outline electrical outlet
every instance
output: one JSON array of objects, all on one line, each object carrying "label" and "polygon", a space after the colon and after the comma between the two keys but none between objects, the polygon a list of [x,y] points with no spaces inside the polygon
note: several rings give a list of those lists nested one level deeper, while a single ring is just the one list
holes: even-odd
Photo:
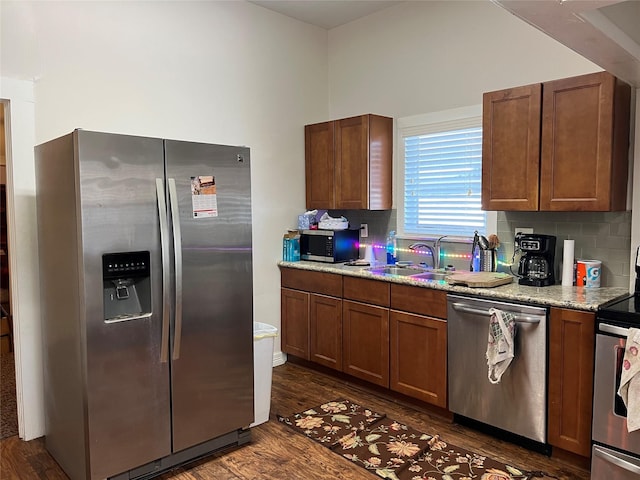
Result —
[{"label": "electrical outlet", "polygon": [[364,223],[360,226],[361,231],[360,232],[360,237],[363,238],[367,238],[368,236],[368,224]]},{"label": "electrical outlet", "polygon": [[533,228],[529,227],[516,227],[514,233],[514,237],[519,233],[528,234],[532,234],[533,232]]}]

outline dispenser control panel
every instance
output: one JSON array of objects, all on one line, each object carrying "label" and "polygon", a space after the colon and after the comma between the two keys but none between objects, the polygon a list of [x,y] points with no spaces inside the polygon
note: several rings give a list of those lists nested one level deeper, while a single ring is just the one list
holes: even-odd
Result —
[{"label": "dispenser control panel", "polygon": [[150,253],[147,251],[138,251],[136,252],[128,252],[104,254],[102,258],[103,268],[103,278],[108,279],[146,277],[150,275]]}]

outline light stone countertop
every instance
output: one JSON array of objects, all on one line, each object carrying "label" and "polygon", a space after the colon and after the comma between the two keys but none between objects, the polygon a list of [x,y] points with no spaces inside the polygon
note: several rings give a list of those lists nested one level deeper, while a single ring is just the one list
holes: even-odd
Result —
[{"label": "light stone countertop", "polygon": [[612,300],[629,294],[628,289],[619,287],[610,287],[590,288],[573,286],[569,287],[558,285],[543,287],[535,287],[519,285],[515,277],[511,284],[488,288],[474,288],[449,285],[446,280],[430,281],[415,279],[405,276],[381,276],[365,271],[367,267],[306,261],[294,262],[279,261],[278,266],[283,267],[353,276],[441,290],[454,293],[468,294],[484,298],[493,298],[540,305],[589,311],[595,311],[602,305]]}]

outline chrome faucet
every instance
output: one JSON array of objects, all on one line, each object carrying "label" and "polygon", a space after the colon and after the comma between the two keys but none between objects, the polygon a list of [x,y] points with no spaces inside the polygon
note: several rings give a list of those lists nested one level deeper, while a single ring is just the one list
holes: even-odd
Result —
[{"label": "chrome faucet", "polygon": [[437,270],[439,262],[433,247],[432,246],[425,243],[419,242],[408,245],[410,246],[407,247],[411,250],[426,249],[430,251],[432,258],[433,268]]},{"label": "chrome faucet", "polygon": [[433,268],[436,269],[440,268],[441,242],[443,238],[447,237],[447,234],[436,239],[433,247],[430,245],[423,242],[417,242],[410,245],[407,247],[411,250],[416,250],[421,248],[429,250],[431,254],[433,263]]},{"label": "chrome faucet", "polygon": [[440,264],[441,250],[441,243],[442,239],[447,237],[447,235],[443,235],[436,240],[435,243],[436,260],[437,266],[434,268],[439,268]]}]

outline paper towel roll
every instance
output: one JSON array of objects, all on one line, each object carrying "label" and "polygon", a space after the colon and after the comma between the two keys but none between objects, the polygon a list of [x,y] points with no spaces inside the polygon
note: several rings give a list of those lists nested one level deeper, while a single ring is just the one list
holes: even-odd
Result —
[{"label": "paper towel roll", "polygon": [[372,245],[366,245],[365,248],[364,256],[364,260],[369,262],[373,266],[375,262],[375,259]]},{"label": "paper towel roll", "polygon": [[562,275],[562,286],[572,286],[574,278],[574,258],[575,240],[564,240],[563,260]]}]

